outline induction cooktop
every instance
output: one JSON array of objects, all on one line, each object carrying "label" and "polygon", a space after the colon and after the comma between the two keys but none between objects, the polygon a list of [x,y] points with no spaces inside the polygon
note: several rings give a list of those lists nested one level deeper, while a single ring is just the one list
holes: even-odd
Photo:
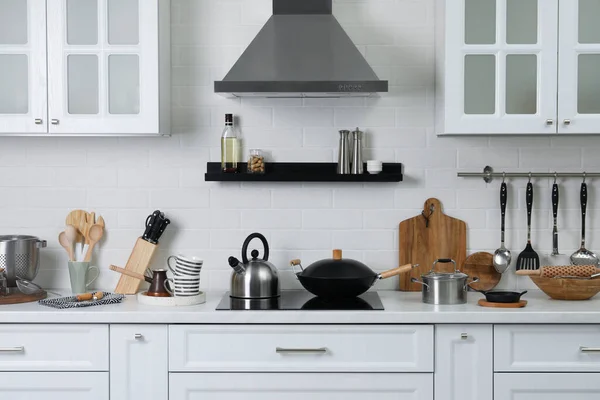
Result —
[{"label": "induction cooktop", "polygon": [[326,310],[369,311],[384,310],[384,307],[377,292],[368,292],[358,297],[346,299],[327,300],[317,297],[306,291],[300,290],[290,290],[286,291],[282,291],[280,297],[268,299],[254,299],[250,300],[246,299],[232,298],[228,291],[223,297],[216,310],[288,310],[292,311],[299,310]]}]

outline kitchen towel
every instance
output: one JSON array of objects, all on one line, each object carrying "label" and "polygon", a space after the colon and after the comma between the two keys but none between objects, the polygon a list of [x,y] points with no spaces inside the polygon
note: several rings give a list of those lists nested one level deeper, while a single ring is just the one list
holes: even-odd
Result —
[{"label": "kitchen towel", "polygon": [[77,296],[72,296],[50,299],[39,300],[38,304],[54,308],[61,309],[79,308],[103,305],[121,303],[125,297],[125,295],[106,292],[104,292],[104,296],[101,300],[77,301]]}]

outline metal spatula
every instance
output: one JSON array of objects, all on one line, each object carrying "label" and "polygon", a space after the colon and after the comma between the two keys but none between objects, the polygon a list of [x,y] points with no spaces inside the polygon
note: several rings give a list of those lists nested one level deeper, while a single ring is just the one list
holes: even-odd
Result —
[{"label": "metal spatula", "polygon": [[537,270],[540,266],[540,262],[538,254],[534,250],[531,244],[531,220],[533,204],[533,186],[531,182],[528,182],[526,194],[527,210],[527,244],[524,250],[518,256],[516,267],[517,270]]}]

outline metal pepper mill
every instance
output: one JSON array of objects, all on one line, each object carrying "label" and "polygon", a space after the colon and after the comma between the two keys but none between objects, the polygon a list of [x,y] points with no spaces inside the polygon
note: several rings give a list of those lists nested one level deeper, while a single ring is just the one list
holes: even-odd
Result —
[{"label": "metal pepper mill", "polygon": [[351,172],[353,174],[364,174],[364,168],[362,156],[362,140],[363,132],[357,127],[355,131],[353,131],[353,152]]}]

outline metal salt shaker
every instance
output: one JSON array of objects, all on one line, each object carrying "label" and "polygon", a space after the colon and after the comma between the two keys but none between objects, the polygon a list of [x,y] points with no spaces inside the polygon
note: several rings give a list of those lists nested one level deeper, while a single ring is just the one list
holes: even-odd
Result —
[{"label": "metal salt shaker", "polygon": [[357,128],[353,133],[353,152],[351,174],[363,174],[364,170],[363,162],[362,157],[362,138],[363,132]]},{"label": "metal salt shaker", "polygon": [[346,130],[339,130],[340,137],[339,142],[339,150],[337,170],[337,174],[350,174],[350,164],[349,139],[350,131]]}]

